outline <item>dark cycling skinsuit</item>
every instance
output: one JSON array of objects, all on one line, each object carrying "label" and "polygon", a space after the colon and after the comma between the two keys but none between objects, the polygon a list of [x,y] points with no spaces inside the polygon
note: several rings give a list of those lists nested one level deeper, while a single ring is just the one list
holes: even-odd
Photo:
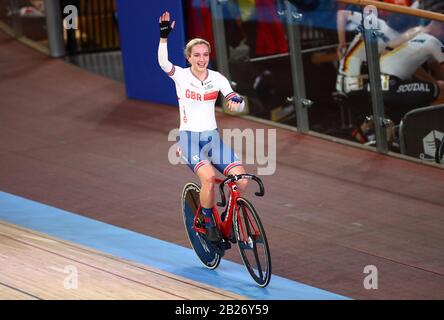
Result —
[{"label": "dark cycling skinsuit", "polygon": [[434,83],[414,79],[413,76],[418,68],[428,61],[436,61],[439,63],[444,63],[444,55],[442,42],[433,36],[422,32],[407,42],[382,56],[380,61],[381,73],[381,78],[384,100],[388,114],[394,122],[399,122],[403,114],[414,108],[429,106],[440,94],[439,87]]}]

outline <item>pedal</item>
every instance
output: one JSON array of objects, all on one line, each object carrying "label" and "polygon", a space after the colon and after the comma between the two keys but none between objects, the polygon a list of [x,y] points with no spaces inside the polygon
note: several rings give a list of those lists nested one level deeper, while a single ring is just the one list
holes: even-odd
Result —
[{"label": "pedal", "polygon": [[210,242],[215,243],[219,242],[222,240],[222,236],[218,228],[216,227],[211,227],[207,228],[207,226],[205,230],[206,237]]},{"label": "pedal", "polygon": [[223,245],[225,250],[231,249],[231,243],[229,241],[223,240]]},{"label": "pedal", "polygon": [[221,257],[223,257],[225,253],[225,247],[221,240],[218,242],[211,242],[210,241],[211,245],[217,254]]},{"label": "pedal", "polygon": [[230,235],[228,239],[230,242],[234,244],[237,243],[236,239],[234,235],[234,234],[233,230],[230,234]]},{"label": "pedal", "polygon": [[209,240],[207,235],[206,234],[202,234],[202,237],[203,235],[205,241],[210,248],[221,257],[223,257],[225,253],[226,245],[224,244],[227,242],[222,239],[218,241],[213,241]]}]

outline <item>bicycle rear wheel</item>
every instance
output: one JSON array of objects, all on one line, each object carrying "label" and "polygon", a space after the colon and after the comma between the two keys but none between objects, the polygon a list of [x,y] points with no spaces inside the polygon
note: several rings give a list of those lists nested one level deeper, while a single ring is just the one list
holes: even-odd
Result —
[{"label": "bicycle rear wheel", "polygon": [[[189,182],[184,187],[181,200],[183,220],[184,220],[184,224],[190,243],[196,254],[206,268],[213,269],[218,267],[222,258],[207,241],[205,237],[198,232],[193,228],[195,215],[200,203],[199,197],[200,187],[195,183]],[[204,226],[203,217],[202,215],[198,220],[202,227]]]},{"label": "bicycle rear wheel", "polygon": [[234,229],[240,253],[245,266],[252,277],[260,287],[266,287],[270,281],[271,275],[271,258],[267,240],[263,226],[255,209],[249,201],[243,198],[239,198],[238,201],[239,209],[234,216]]}]

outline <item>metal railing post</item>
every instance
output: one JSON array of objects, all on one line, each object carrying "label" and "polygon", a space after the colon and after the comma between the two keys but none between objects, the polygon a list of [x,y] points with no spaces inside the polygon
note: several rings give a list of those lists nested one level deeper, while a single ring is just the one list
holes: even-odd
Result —
[{"label": "metal railing post", "polygon": [[65,51],[63,35],[63,27],[61,9],[61,5],[59,0],[45,0],[45,6],[46,20],[48,35],[49,48],[50,56],[56,58],[65,56]]},{"label": "metal railing post", "polygon": [[[386,129],[387,125],[384,115],[384,104],[382,92],[379,58],[378,47],[378,30],[373,28],[368,28],[364,25],[364,33],[366,52],[369,72],[370,88],[370,92],[372,104],[376,137],[376,150],[381,153],[388,153],[388,146]],[[366,18],[366,13],[364,10],[364,24]]]},{"label": "metal railing post", "polygon": [[301,45],[301,40],[298,20],[301,19],[301,14],[298,13],[293,5],[289,1],[285,0],[285,15],[287,24],[291,66],[294,97],[293,101],[296,111],[297,129],[301,132],[309,132],[308,108],[313,104],[310,100],[306,99],[306,94]]},{"label": "metal railing post", "polygon": [[210,3],[212,19],[212,23],[214,36],[214,46],[216,53],[216,59],[217,67],[218,71],[222,73],[229,80],[231,80],[229,69],[226,43],[224,22],[223,17],[222,8],[222,4],[227,1],[223,0],[211,0]]},{"label": "metal railing post", "polygon": [[22,25],[20,19],[20,9],[18,5],[17,0],[10,0],[9,2],[10,6],[11,18],[12,27],[14,34],[15,38],[19,38],[23,36],[23,32]]}]

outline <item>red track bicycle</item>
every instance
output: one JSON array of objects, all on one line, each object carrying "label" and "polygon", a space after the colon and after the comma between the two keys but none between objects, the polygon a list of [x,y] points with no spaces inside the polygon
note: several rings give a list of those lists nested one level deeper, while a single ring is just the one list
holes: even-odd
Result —
[{"label": "red track bicycle", "polygon": [[[200,186],[193,182],[189,182],[184,186],[181,200],[184,223],[190,242],[195,252],[206,268],[213,269],[217,268],[226,250],[231,248],[231,243],[236,243],[245,266],[256,283],[261,287],[265,287],[269,284],[271,276],[271,260],[269,248],[264,228],[254,207],[248,200],[240,196],[235,182],[241,179],[250,179],[258,183],[259,191],[254,194],[258,196],[264,196],[264,187],[260,178],[250,174],[241,174],[239,175],[231,175],[224,180],[216,178],[216,182],[219,186],[221,201],[216,204],[220,207],[224,207],[224,211],[220,215],[215,207],[213,211],[216,223],[222,235],[222,239],[217,243],[211,242],[206,238],[204,218],[201,212],[199,198]],[[226,199],[224,189],[227,185],[229,192],[228,203]]]}]

